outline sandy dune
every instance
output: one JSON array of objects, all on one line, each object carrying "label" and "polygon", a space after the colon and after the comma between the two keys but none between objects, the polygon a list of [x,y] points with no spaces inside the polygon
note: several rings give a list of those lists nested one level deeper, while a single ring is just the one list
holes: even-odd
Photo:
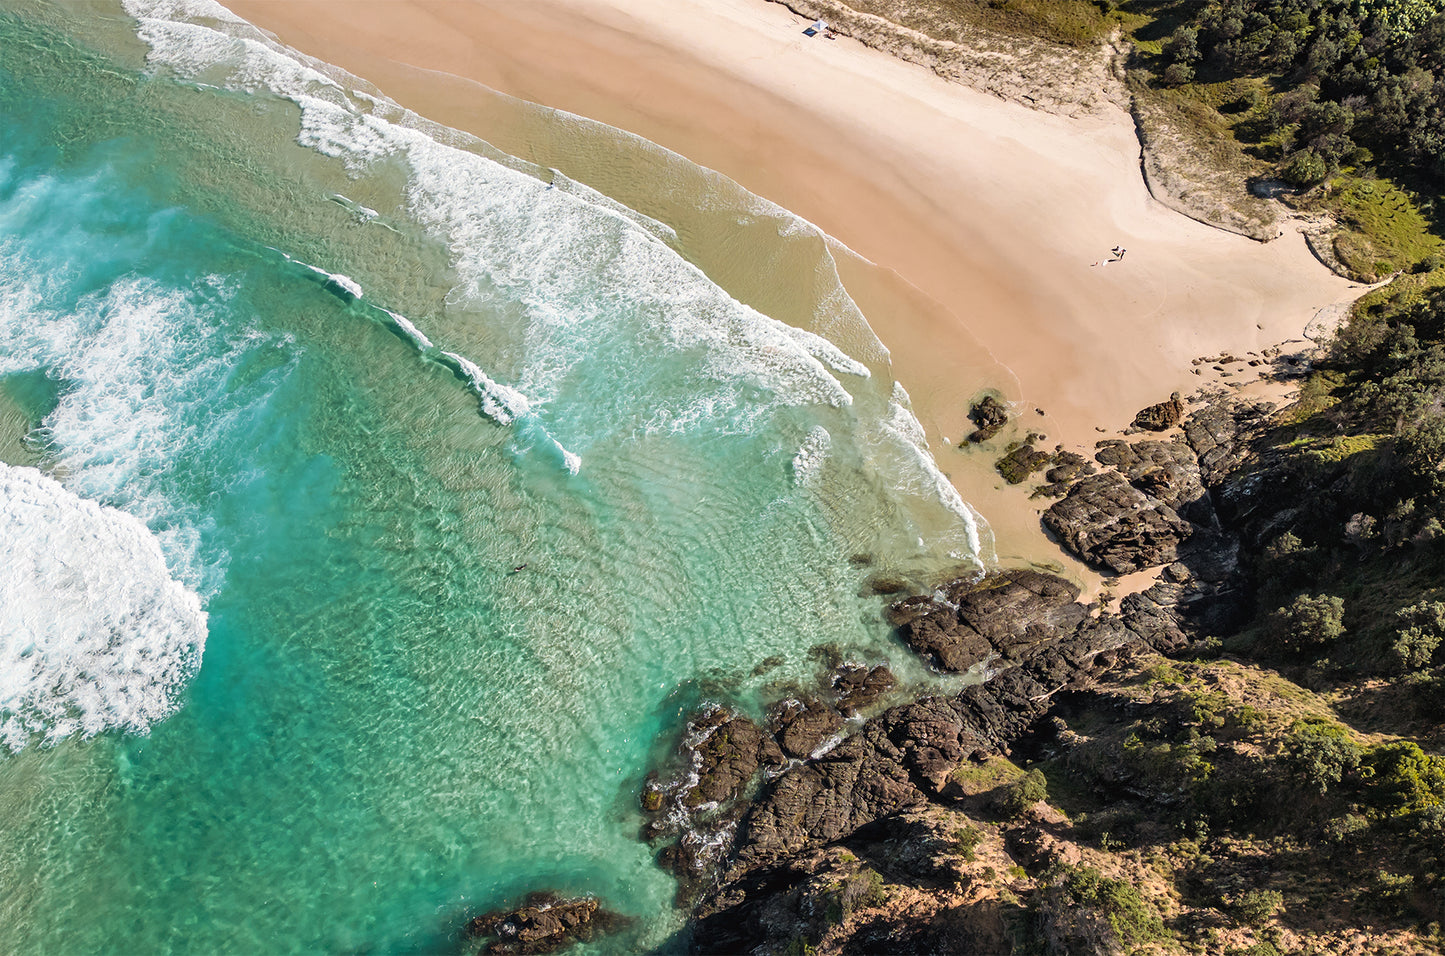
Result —
[{"label": "sandy dune", "polygon": [[[1138,408],[1199,384],[1189,359],[1226,350],[1240,355],[1298,336],[1317,310],[1358,294],[1358,288],[1320,267],[1296,233],[1266,245],[1196,223],[1153,202],[1141,180],[1138,143],[1127,113],[1111,107],[1086,119],[1068,119],[1006,103],[851,41],[803,37],[804,19],[761,0],[231,0],[228,6],[288,44],[368,78],[404,105],[441,122],[487,134],[457,77],[626,129],[668,147],[803,216],[879,267],[857,281],[873,285],[867,317],[893,354],[895,376],[907,387],[944,469],[996,528],[1000,558],[1056,559],[1038,528],[1035,503],[997,485],[985,455],[950,448],[967,432],[966,409],[983,364],[1049,443],[1091,445],[1099,425],[1111,431],[1126,425]],[[1096,266],[1116,244],[1129,250],[1122,261]]]}]

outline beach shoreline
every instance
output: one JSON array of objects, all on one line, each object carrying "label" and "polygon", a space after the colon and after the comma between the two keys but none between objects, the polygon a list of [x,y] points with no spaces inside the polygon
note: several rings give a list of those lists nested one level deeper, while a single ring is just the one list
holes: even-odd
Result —
[{"label": "beach shoreline", "polygon": [[[1316,262],[1298,233],[1265,245],[1188,219],[1151,199],[1140,172],[1138,143],[1127,111],[1108,105],[1077,119],[1036,111],[989,96],[849,39],[806,38],[803,18],[769,1],[539,0],[521,7],[493,2],[238,0],[230,8],[291,46],[368,79],[397,102],[430,119],[492,139],[474,84],[628,130],[715,171],[815,224],[859,259],[840,253],[839,272],[891,356],[893,376],[907,389],[940,468],[993,528],[999,563],[1036,563],[1097,585],[1097,576],[1064,558],[1037,522],[1047,502],[1030,500],[1023,486],[1006,486],[991,467],[1008,439],[1037,432],[1040,446],[1091,452],[1095,439],[1117,436],[1138,409],[1223,375],[1192,360],[1227,353],[1242,357],[1299,336],[1316,313],[1362,291]],[[989,387],[1013,404],[1017,426],[986,446],[961,449],[970,401]],[[1129,252],[1112,262],[1115,245]]]}]

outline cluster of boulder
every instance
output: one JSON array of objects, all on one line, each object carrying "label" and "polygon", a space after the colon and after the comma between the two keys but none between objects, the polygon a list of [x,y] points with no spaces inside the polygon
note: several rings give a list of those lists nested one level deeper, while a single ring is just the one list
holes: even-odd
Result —
[{"label": "cluster of boulder", "polygon": [[594,897],[564,898],[551,893],[542,892],[529,895],[522,906],[487,913],[470,919],[463,932],[467,939],[485,941],[480,951],[493,956],[529,956],[555,952],[577,942],[587,942],[617,931],[632,922],[627,918],[607,910]]},{"label": "cluster of boulder", "polygon": [[[1101,441],[1091,462],[1079,455],[1060,457],[1049,472],[1048,492],[1058,498],[1043,519],[1063,547],[1099,570],[1118,574],[1157,568],[1159,578],[1149,589],[1123,597],[1116,609],[1081,602],[1076,584],[1034,569],[1016,569],[969,575],[890,605],[887,616],[902,641],[941,672],[977,676],[958,693],[928,696],[887,707],[896,679],[885,665],[846,664],[833,671],[818,693],[782,699],[757,721],[736,708],[713,704],[692,716],[669,764],[650,775],[641,792],[645,839],[658,848],[658,861],[679,876],[679,902],[692,907],[690,941],[695,952],[781,952],[870,897],[879,876],[859,859],[886,859],[890,873],[921,887],[950,885],[957,840],[948,811],[960,767],[1008,753],[1042,725],[1061,692],[1084,689],[1122,658],[1141,650],[1179,651],[1238,612],[1232,596],[1237,543],[1227,526],[1258,484],[1243,466],[1250,436],[1262,427],[1270,408],[1223,398],[1185,419],[1178,397],[1140,413],[1141,428],[1184,426],[1176,440]],[[847,951],[868,951],[876,943],[898,953],[999,948],[1003,925],[988,905],[955,903],[949,907],[880,913],[855,927]],[[620,920],[593,901],[546,898],[471,921],[469,936],[487,939],[486,953],[543,953],[618,927]],[[1015,848],[1024,862],[1044,852],[1025,841]],[[974,416],[982,431],[993,417]]]},{"label": "cluster of boulder", "polygon": [[[871,716],[850,733],[835,708],[820,701],[784,701],[762,726],[720,707],[694,717],[674,776],[651,779],[642,800],[654,818],[646,836],[665,845],[659,856],[682,874],[693,905],[692,946],[699,952],[776,951],[818,918],[821,892],[837,894],[859,876],[853,851],[913,829],[927,836],[929,812],[948,804],[950,780],[967,763],[1005,754],[1042,722],[1058,693],[1086,687],[1121,657],[1142,650],[1178,651],[1237,611],[1231,597],[1236,543],[1223,526],[1211,492],[1233,482],[1253,429],[1260,427],[1269,407],[1223,400],[1191,415],[1177,441],[1101,442],[1095,453],[1099,471],[1073,463],[1062,494],[1044,520],[1066,549],[1107,573],[1159,568],[1159,580],[1146,590],[1126,596],[1115,610],[1080,603],[1075,584],[1033,569],[1004,570],[952,580],[931,593],[894,602],[888,612],[900,638],[941,672],[988,675],[955,695],[923,697]],[[896,952],[936,949],[943,929],[916,921],[888,928]],[[987,945],[993,928],[953,920],[949,945]]]}]

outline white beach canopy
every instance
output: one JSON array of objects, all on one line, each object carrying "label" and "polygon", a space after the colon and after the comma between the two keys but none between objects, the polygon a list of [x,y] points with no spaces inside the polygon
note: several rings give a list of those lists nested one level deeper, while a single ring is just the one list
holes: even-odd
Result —
[{"label": "white beach canopy", "polygon": [[803,32],[810,36],[825,32],[828,26],[825,21],[818,19],[808,29]]}]

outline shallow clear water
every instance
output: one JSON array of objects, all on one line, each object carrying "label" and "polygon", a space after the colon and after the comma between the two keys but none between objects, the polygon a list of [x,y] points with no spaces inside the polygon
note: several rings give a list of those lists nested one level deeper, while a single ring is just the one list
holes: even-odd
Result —
[{"label": "shallow clear water", "polygon": [[[658,740],[704,697],[755,704],[812,675],[820,643],[910,669],[860,585],[876,569],[922,574],[968,558],[980,547],[970,512],[941,488],[880,349],[833,280],[821,240],[786,318],[835,337],[851,351],[742,305],[694,266],[686,235],[474,140],[410,117],[353,78],[311,71],[201,4],[65,5],[3,2],[0,24],[0,461],[42,468],[61,483],[46,499],[78,527],[69,564],[44,547],[40,511],[0,510],[0,555],[25,557],[31,595],[79,588],[111,617],[53,627],[14,593],[0,596],[0,666],[35,678],[0,691],[7,746],[0,764],[0,950],[15,952],[448,951],[461,916],[539,888],[596,893],[639,920],[634,935],[601,944],[617,951],[664,944],[678,925],[669,881],[637,838],[636,794]],[[140,520],[122,549],[83,529]],[[197,601],[195,619],[157,604],[178,586]],[[79,559],[106,573],[74,575]]]}]

